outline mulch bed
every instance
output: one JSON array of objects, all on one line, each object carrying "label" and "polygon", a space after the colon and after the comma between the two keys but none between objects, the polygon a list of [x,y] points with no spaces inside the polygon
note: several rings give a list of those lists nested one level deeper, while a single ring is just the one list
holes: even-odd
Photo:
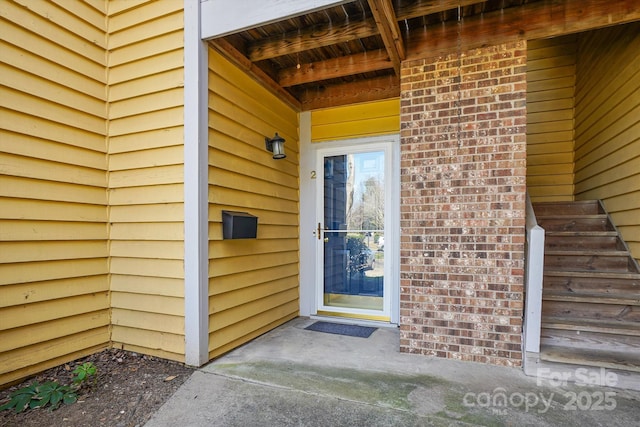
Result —
[{"label": "mulch bed", "polygon": [[51,411],[47,408],[30,410],[19,413],[10,410],[0,411],[0,427],[60,426],[67,427],[86,427],[104,426],[127,427],[142,426],[159,408],[191,375],[193,369],[176,362],[116,349],[109,349],[48,370],[19,384],[0,390],[0,406],[8,401],[10,393],[35,381],[41,383],[55,380],[62,384],[71,384],[75,367],[83,362],[91,362],[98,368],[96,385],[85,384],[79,392],[78,401],[73,404],[60,406],[57,410]]}]

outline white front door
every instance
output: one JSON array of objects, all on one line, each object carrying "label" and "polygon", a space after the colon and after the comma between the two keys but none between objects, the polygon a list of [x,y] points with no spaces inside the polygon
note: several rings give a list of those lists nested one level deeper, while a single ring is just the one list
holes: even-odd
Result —
[{"label": "white front door", "polygon": [[316,187],[317,225],[315,234],[316,240],[316,310],[318,315],[323,315],[391,322],[396,323],[398,294],[397,263],[398,195],[394,188],[393,163],[395,156],[392,140],[383,142],[361,143],[351,145],[347,143],[337,147],[318,149],[316,157]]}]

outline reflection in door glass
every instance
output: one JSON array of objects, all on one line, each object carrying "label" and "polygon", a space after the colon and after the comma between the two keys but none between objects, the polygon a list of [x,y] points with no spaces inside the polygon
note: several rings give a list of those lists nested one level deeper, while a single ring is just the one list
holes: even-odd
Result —
[{"label": "reflection in door glass", "polygon": [[383,310],[384,285],[384,152],[370,152],[326,157],[324,161],[324,305],[329,306],[376,310]]}]

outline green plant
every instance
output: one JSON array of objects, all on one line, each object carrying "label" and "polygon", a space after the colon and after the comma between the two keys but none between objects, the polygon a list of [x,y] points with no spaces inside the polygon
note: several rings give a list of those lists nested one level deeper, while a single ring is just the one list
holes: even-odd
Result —
[{"label": "green plant", "polygon": [[39,392],[40,385],[36,382],[35,382],[30,385],[22,388],[15,391],[10,394],[10,401],[0,406],[0,410],[14,409],[16,413],[21,412],[27,408],[30,404],[32,400],[37,401],[37,397]]},{"label": "green plant", "polygon": [[69,404],[77,402],[77,392],[90,377],[94,377],[94,385],[97,380],[97,368],[92,362],[85,362],[75,368],[73,372],[74,376],[72,385],[63,385],[55,381],[50,381],[40,384],[36,381],[28,386],[18,389],[10,394],[10,401],[0,406],[0,411],[5,410],[12,409],[17,413],[21,412],[27,409],[42,408],[48,405],[51,411],[57,409],[61,403]]},{"label": "green plant", "polygon": [[76,390],[70,386],[66,385],[61,385],[57,382],[51,381],[41,384],[36,381],[28,386],[17,390],[10,394],[10,401],[0,406],[0,410],[13,409],[17,413],[24,411],[28,408],[32,409],[49,405],[51,410],[57,409],[61,402],[68,404],[76,402],[77,398]]},{"label": "green plant", "polygon": [[39,388],[39,392],[37,396],[37,401],[32,400],[29,406],[32,409],[38,407],[44,407],[49,403],[51,411],[57,409],[61,402],[68,404],[75,403],[77,400],[76,390],[68,385],[62,385],[54,381],[43,383]]},{"label": "green plant", "polygon": [[94,378],[94,384],[97,379],[98,378],[94,376],[97,372],[97,367],[91,362],[86,362],[80,365],[75,368],[73,372],[74,376],[73,381],[74,384],[78,384],[80,385],[86,381],[91,377],[95,377]]}]

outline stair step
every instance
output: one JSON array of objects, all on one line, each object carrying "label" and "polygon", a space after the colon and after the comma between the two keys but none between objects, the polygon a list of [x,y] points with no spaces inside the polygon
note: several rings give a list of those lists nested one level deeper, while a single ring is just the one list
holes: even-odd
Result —
[{"label": "stair step", "polygon": [[640,337],[640,324],[636,322],[620,321],[607,321],[587,319],[571,319],[560,317],[547,317],[542,320],[541,329],[551,329],[568,330],[585,332],[602,333],[620,335],[626,335]]},{"label": "stair step", "polygon": [[586,201],[562,202],[537,202],[533,204],[534,211],[536,215],[543,216],[549,213],[562,213],[566,215],[579,215],[598,214],[602,213],[599,202],[596,200],[588,200]]},{"label": "stair step", "polygon": [[572,292],[543,290],[543,300],[554,301],[577,302],[622,305],[631,305],[640,306],[640,294],[624,294],[618,293],[614,295],[604,293]]},{"label": "stair step", "polygon": [[557,329],[543,329],[541,331],[540,343],[544,346],[549,346],[575,348],[588,348],[596,350],[607,350],[621,352],[625,352],[640,353],[640,335],[634,335],[616,334],[601,332],[596,332],[579,330]]},{"label": "stair step", "polygon": [[640,280],[640,274],[633,272],[609,272],[587,271],[571,271],[551,269],[544,269],[544,276],[569,277],[580,277],[595,278],[599,280],[616,279],[625,279]]},{"label": "stair step", "polygon": [[577,233],[573,232],[565,233],[562,232],[558,233],[550,232],[545,234],[545,249],[552,250],[557,250],[577,248],[581,248],[585,250],[624,250],[623,245],[618,238],[617,233],[613,232],[599,232],[606,235],[597,235],[587,232]]},{"label": "stair step", "polygon": [[571,348],[548,346],[541,346],[540,358],[545,361],[584,366],[593,366],[614,369],[620,369],[635,372],[640,372],[640,354],[629,352],[616,352],[608,350],[602,350]]},{"label": "stair step", "polygon": [[613,226],[608,220],[607,215],[595,215],[579,217],[575,216],[569,217],[536,217],[538,224],[547,231],[615,231]]},{"label": "stair step", "polygon": [[635,277],[628,277],[634,274],[627,274],[627,277],[616,277],[620,273],[580,272],[554,271],[548,270],[544,273],[543,284],[543,289],[551,291],[580,292],[606,294],[606,295],[619,293],[636,295],[640,293],[640,275],[636,274]]},{"label": "stair step", "polygon": [[599,302],[568,301],[543,300],[542,307],[542,320],[545,322],[547,317],[557,317],[582,321],[591,320],[602,322],[615,322],[617,321],[635,323],[635,327],[640,330],[640,306],[628,304],[611,304]]},{"label": "stair step", "polygon": [[630,262],[629,257],[629,253],[625,251],[577,251],[549,251],[545,252],[544,261],[545,268],[549,268],[573,271],[598,271],[627,272],[632,271],[633,266]]}]

